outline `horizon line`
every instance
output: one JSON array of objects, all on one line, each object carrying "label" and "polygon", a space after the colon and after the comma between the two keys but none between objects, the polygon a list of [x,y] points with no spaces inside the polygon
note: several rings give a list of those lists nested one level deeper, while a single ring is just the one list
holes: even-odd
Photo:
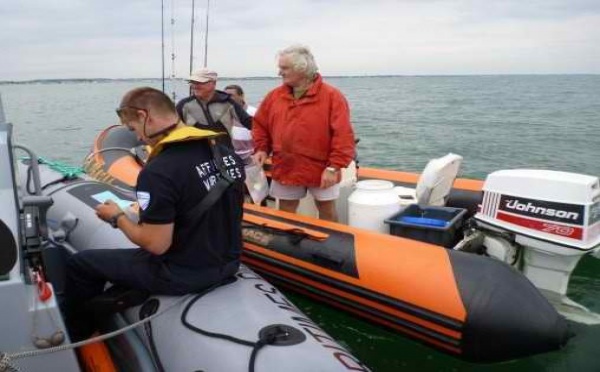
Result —
[{"label": "horizon line", "polygon": [[[366,78],[389,77],[474,77],[497,76],[554,76],[577,75],[600,75],[600,73],[496,73],[490,73],[486,74],[375,74],[353,75],[322,75],[326,78]],[[0,80],[0,84],[23,84],[41,82],[78,82],[101,81],[132,81],[155,80],[163,80],[162,77],[144,77],[142,78],[46,78],[23,80]],[[217,78],[220,80],[240,80],[281,79],[277,76],[258,76],[236,77],[225,76]],[[188,79],[180,77],[173,79],[184,81]]]}]

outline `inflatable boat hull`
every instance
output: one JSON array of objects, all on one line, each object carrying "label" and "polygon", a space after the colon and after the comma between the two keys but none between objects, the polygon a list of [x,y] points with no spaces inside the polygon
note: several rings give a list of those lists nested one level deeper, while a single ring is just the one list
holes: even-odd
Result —
[{"label": "inflatable boat hull", "polygon": [[[276,283],[399,332],[445,352],[469,361],[486,362],[502,361],[559,349],[565,344],[569,336],[566,322],[530,282],[523,275],[506,264],[488,258],[450,250],[418,241],[360,229],[246,203],[244,210],[243,236],[244,240],[243,261],[255,270]],[[96,142],[86,164],[110,182],[130,193],[133,183],[118,175],[138,173],[140,168],[116,159],[127,156],[125,151],[111,160],[103,155],[103,137],[119,142],[116,138],[130,136],[123,128],[110,127]],[[458,179],[450,195],[450,206],[467,208],[473,215],[481,198],[481,181]],[[414,186],[418,178],[416,174],[361,168],[357,177],[385,179],[404,186]]]},{"label": "inflatable boat hull", "polygon": [[[180,297],[152,296],[141,304],[116,315],[102,327],[106,333],[156,315],[151,320],[126,333],[107,342],[117,359],[117,365],[125,365],[134,370],[205,371],[299,371],[313,370],[326,371],[369,371],[367,367],[305,315],[276,288],[243,264],[233,282],[219,287],[207,293]],[[127,201],[127,195],[106,184],[84,178],[66,178],[46,166],[40,165],[41,181],[45,195],[52,197],[54,203],[47,213],[51,242],[45,253],[49,276],[59,292],[64,285],[64,260],[70,253],[88,249],[126,249],[135,247],[121,232],[96,218],[94,206],[98,204],[97,196],[111,194],[114,200]],[[23,185],[27,185],[27,161],[20,165]]]}]

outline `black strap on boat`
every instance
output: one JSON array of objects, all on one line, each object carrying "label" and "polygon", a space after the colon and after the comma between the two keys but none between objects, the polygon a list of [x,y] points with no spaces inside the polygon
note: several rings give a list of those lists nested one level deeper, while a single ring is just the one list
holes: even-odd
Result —
[{"label": "black strap on boat", "polygon": [[231,277],[208,288],[194,297],[185,307],[181,315],[181,321],[184,326],[189,329],[204,336],[226,340],[238,344],[250,347],[252,347],[252,351],[249,362],[249,372],[254,372],[256,359],[259,350],[267,345],[278,344],[280,340],[285,340],[289,335],[289,331],[282,326],[278,327],[280,328],[275,327],[275,332],[259,334],[259,338],[256,342],[240,339],[229,335],[206,331],[191,324],[187,319],[187,315],[192,306],[201,298],[208,293],[220,286],[228,284],[236,280],[235,277]]},{"label": "black strap on boat", "polygon": [[[206,212],[219,200],[226,190],[236,182],[227,171],[227,169],[223,161],[223,156],[217,142],[216,137],[213,137],[208,139],[214,162],[219,172],[220,176],[218,180],[205,197],[185,214],[185,219],[190,221],[193,226],[199,224]],[[207,246],[207,251],[222,264],[226,264],[226,261],[222,255],[214,250],[211,246]]]}]

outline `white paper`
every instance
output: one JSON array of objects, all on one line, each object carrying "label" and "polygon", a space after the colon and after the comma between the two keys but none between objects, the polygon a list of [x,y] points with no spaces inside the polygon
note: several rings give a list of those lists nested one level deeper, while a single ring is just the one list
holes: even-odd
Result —
[{"label": "white paper", "polygon": [[92,195],[91,196],[94,200],[98,201],[100,204],[106,202],[104,201],[110,200],[114,201],[121,209],[125,209],[129,207],[130,205],[134,203],[134,201],[121,199],[111,191],[105,191],[100,193]]},{"label": "white paper", "polygon": [[268,194],[268,183],[267,178],[262,167],[254,164],[245,166],[246,178],[245,183],[252,199],[255,204],[259,204],[265,199]]},{"label": "white paper", "polygon": [[231,137],[233,140],[248,141],[252,140],[252,135],[251,131],[244,127],[233,126],[231,130]]}]

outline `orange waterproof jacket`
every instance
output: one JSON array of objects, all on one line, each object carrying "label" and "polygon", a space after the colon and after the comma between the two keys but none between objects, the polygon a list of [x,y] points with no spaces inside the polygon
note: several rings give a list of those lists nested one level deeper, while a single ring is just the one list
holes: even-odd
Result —
[{"label": "orange waterproof jacket", "polygon": [[261,103],[257,112],[253,119],[253,127],[252,132],[256,151],[264,151],[268,154],[272,154],[272,178],[285,185],[300,185],[310,187],[319,187],[322,173],[326,167],[344,168],[353,160],[355,153],[354,133],[350,121],[349,108],[346,99],[338,89],[323,82],[318,74],[313,84],[307,92],[299,99],[294,99],[291,88],[283,85],[271,91]]}]

